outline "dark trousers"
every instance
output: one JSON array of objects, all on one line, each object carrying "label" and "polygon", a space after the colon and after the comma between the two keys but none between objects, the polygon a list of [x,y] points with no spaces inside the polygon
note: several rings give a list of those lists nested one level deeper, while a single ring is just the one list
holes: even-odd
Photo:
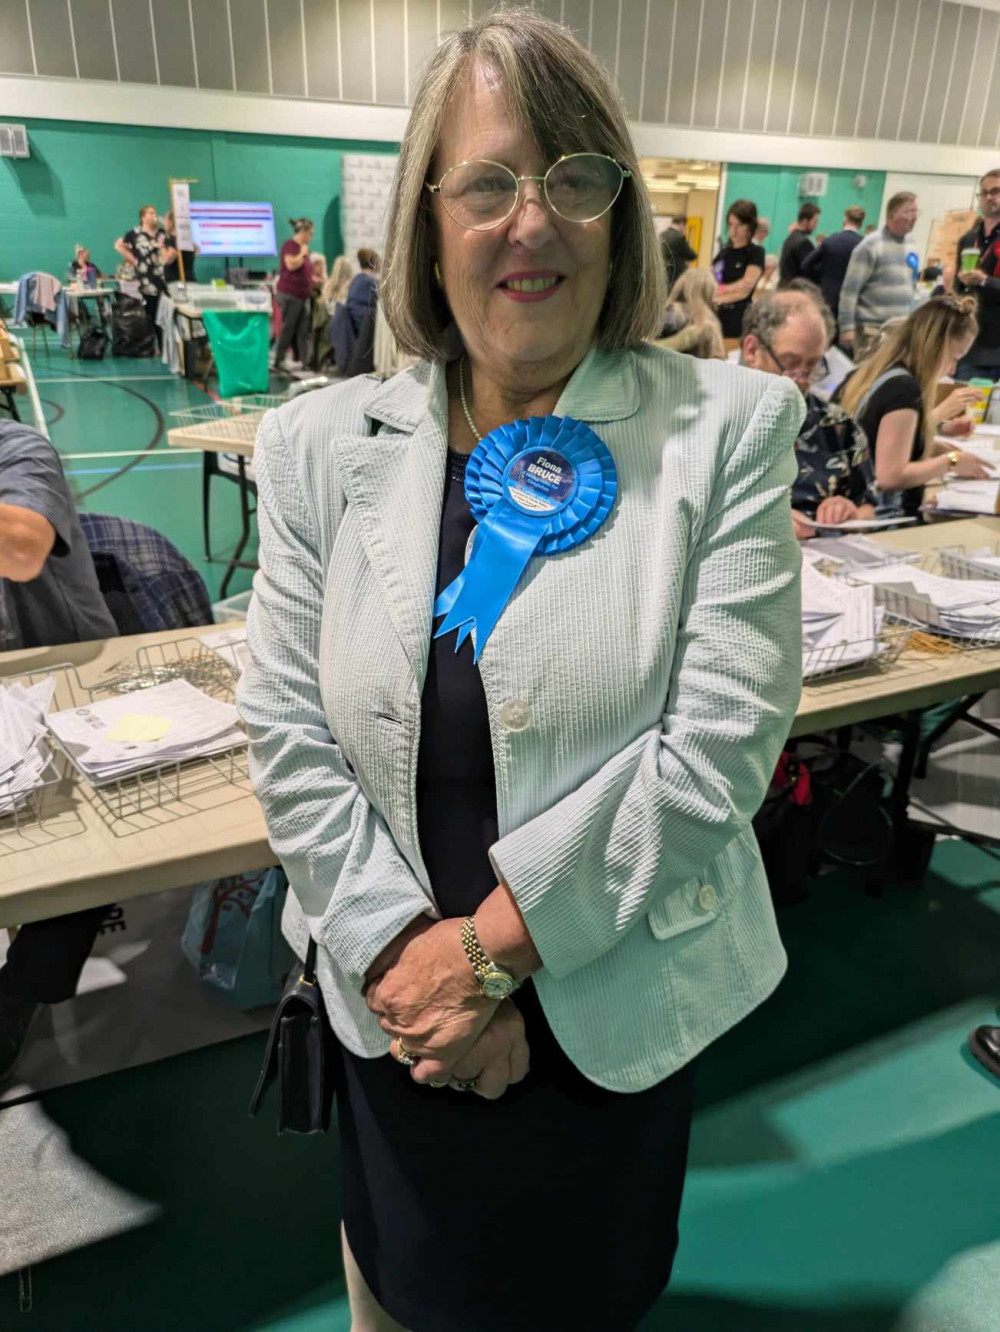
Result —
[{"label": "dark trousers", "polygon": [[308,361],[310,328],[311,328],[310,301],[291,296],[283,292],[277,292],[277,299],[282,317],[282,326],[275,352],[275,361],[279,367],[289,348],[294,344],[297,359],[305,365]]},{"label": "dark trousers", "polygon": [[21,927],[8,951],[6,963],[0,970],[0,992],[8,997],[41,1003],[57,1003],[72,997],[75,993],[80,974],[110,907],[103,906],[27,924]]},{"label": "dark trousers", "polygon": [[145,306],[146,312],[156,337],[158,349],[162,352],[163,340],[163,331],[157,322],[157,315],[160,292],[150,294],[144,294],[142,298]]}]

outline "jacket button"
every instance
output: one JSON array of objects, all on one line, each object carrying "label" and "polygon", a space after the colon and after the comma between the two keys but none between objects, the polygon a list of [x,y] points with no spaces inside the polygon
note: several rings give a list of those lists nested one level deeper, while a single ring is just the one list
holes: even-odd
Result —
[{"label": "jacket button", "polygon": [[710,885],[704,885],[699,889],[698,898],[698,904],[701,909],[706,912],[714,910],[717,904],[717,892],[714,886]]},{"label": "jacket button", "polygon": [[528,729],[532,723],[532,711],[529,704],[520,700],[510,700],[503,705],[500,714],[500,721],[503,727],[510,731],[519,732]]}]

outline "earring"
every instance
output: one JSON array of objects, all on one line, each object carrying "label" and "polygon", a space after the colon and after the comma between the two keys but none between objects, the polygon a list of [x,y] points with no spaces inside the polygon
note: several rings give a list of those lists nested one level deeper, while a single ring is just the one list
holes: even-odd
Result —
[{"label": "earring", "polygon": [[433,276],[435,283],[439,288],[444,286],[438,262],[435,260],[433,264]]}]

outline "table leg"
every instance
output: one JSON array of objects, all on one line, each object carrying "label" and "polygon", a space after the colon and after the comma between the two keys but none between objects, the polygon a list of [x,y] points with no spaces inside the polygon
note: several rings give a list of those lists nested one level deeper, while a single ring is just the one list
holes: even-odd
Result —
[{"label": "table leg", "polygon": [[21,419],[16,402],[16,393],[12,388],[0,387],[0,393],[2,393],[5,399],[7,409],[10,413],[13,420],[20,423]]},{"label": "table leg", "polygon": [[220,587],[220,598],[225,599],[233,574],[237,568],[255,568],[256,566],[240,559],[250,537],[250,522],[251,514],[245,456],[241,453],[237,458],[241,507],[242,526],[241,537],[230,561]]}]

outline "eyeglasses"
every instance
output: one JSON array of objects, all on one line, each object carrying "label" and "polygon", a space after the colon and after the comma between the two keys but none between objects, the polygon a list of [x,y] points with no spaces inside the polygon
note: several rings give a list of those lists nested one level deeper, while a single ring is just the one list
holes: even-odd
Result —
[{"label": "eyeglasses", "polygon": [[1000,186],[996,187],[986,188],[981,188],[979,192],[981,197],[1000,196]]},{"label": "eyeglasses", "polygon": [[501,225],[516,211],[521,198],[523,181],[537,183],[548,207],[563,220],[582,224],[596,220],[610,209],[620,194],[624,180],[633,174],[611,157],[596,153],[576,153],[562,157],[542,176],[518,176],[506,166],[489,160],[473,160],[460,163],[446,171],[437,184],[426,183],[427,190],[437,195],[449,216],[467,230],[485,231]]},{"label": "eyeglasses", "polygon": [[793,380],[804,379],[811,385],[820,381],[826,377],[829,372],[828,362],[825,355],[810,368],[806,370],[786,368],[768,342],[759,333],[756,335],[758,341],[768,353],[778,368],[780,374]]}]

